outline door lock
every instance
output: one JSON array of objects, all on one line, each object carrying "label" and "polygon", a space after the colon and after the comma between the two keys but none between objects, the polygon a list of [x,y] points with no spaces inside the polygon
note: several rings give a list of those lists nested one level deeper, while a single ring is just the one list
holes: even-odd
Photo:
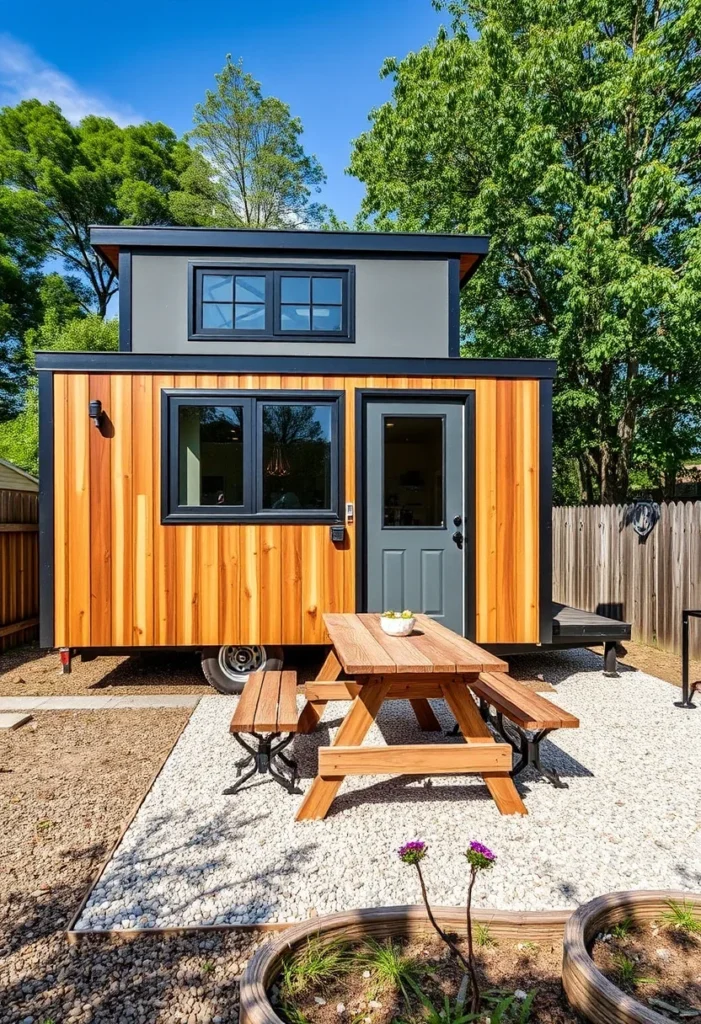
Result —
[{"label": "door lock", "polygon": [[462,517],[460,514],[456,514],[453,519],[453,523],[456,527],[460,527],[462,524]]},{"label": "door lock", "polygon": [[462,549],[463,545],[463,540],[464,540],[462,532],[460,530],[456,530],[452,536],[452,539],[456,544],[459,549]]}]

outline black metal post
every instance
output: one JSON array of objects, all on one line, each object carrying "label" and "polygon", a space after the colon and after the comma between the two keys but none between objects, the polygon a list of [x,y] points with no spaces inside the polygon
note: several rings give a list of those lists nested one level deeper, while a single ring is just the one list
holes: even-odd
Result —
[{"label": "black metal post", "polygon": [[604,676],[609,677],[618,677],[617,664],[616,641],[606,641],[604,645]]},{"label": "black metal post", "polygon": [[677,707],[688,709],[695,709],[696,705],[692,703],[691,698],[692,693],[690,689],[689,678],[689,620],[691,616],[698,618],[701,617],[701,610],[684,609],[682,615],[682,700],[679,702],[674,702]]}]

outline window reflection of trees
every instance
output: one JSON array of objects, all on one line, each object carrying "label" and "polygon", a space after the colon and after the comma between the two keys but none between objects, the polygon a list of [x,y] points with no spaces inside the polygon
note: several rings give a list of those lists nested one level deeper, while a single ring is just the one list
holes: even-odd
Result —
[{"label": "window reflection of trees", "polygon": [[265,404],[263,408],[263,505],[275,509],[321,509],[330,507],[330,422],[331,412],[329,408],[306,405]]}]

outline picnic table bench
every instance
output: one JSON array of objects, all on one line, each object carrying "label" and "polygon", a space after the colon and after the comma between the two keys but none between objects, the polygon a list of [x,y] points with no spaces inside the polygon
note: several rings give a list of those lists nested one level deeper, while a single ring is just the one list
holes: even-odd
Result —
[{"label": "picnic table bench", "polygon": [[[580,723],[576,717],[504,673],[480,673],[477,681],[471,684],[472,692],[479,698],[480,711],[485,722],[492,724],[502,738],[511,745],[520,758],[511,771],[512,778],[517,776],[527,767],[532,766],[557,788],[567,788],[555,771],[542,765],[540,755],[540,744],[545,737],[554,730],[561,728],[578,728]],[[505,726],[504,717],[511,723],[511,730]],[[494,707],[494,714],[489,710]]]},{"label": "picnic table bench", "polygon": [[[297,674],[294,670],[253,672],[247,680],[230,724],[230,731],[239,744],[247,751],[248,756],[236,762],[238,780],[223,792],[228,795],[236,793],[241,786],[256,773],[267,774],[290,792],[297,792],[296,783],[298,776],[297,763],[283,753],[298,730],[298,715],[296,703]],[[278,760],[289,770],[290,778],[277,769],[276,764]],[[252,735],[256,745],[252,745],[242,737],[241,733]],[[250,770],[242,775],[242,770],[250,765]]]}]

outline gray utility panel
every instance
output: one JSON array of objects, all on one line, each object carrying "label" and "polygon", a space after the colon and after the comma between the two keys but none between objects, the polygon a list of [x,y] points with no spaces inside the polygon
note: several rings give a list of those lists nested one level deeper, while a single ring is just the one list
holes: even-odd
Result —
[{"label": "gray utility panel", "polygon": [[366,567],[368,611],[409,609],[429,615],[464,636],[465,601],[464,486],[464,404],[440,401],[368,401],[366,439]]}]

